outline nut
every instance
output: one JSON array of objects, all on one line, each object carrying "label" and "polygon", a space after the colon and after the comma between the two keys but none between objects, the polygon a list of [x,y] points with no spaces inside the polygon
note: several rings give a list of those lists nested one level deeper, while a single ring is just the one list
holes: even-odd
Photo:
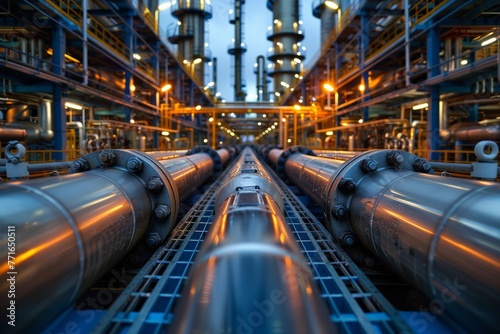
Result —
[{"label": "nut", "polygon": [[170,214],[171,210],[169,206],[162,204],[159,205],[155,207],[157,208],[154,209],[154,213],[157,218],[166,218]]},{"label": "nut", "polygon": [[164,185],[162,181],[159,177],[151,177],[148,182],[147,186],[150,191],[155,193],[160,192],[163,188]]},{"label": "nut", "polygon": [[374,159],[370,157],[368,158],[366,158],[361,161],[360,167],[364,172],[368,173],[376,171],[378,166],[378,162]]},{"label": "nut", "polygon": [[112,150],[108,150],[106,149],[101,152],[99,156],[99,160],[100,160],[102,164],[107,165],[113,165],[116,161],[116,156]]},{"label": "nut", "polygon": [[427,173],[430,172],[431,168],[431,166],[427,160],[426,159],[418,158],[414,161],[413,165],[414,169],[419,172]]},{"label": "nut", "polygon": [[334,218],[341,219],[347,216],[348,209],[342,204],[332,206],[331,213]]},{"label": "nut", "polygon": [[347,246],[351,246],[355,244],[355,239],[351,232],[344,232],[341,236],[340,240],[343,244]]},{"label": "nut", "polygon": [[132,157],[128,159],[127,164],[127,168],[130,172],[137,173],[143,170],[143,163],[140,158],[134,157]]},{"label": "nut", "polygon": [[345,178],[340,181],[339,186],[340,190],[345,194],[351,194],[355,191],[356,187],[356,184],[353,179],[349,178]]},{"label": "nut", "polygon": [[388,163],[393,166],[398,166],[403,163],[405,159],[403,153],[400,151],[399,151],[393,150],[395,151],[391,151],[388,153],[386,158]]},{"label": "nut", "polygon": [[150,232],[147,237],[146,239],[146,243],[148,247],[152,248],[157,246],[160,244],[161,240],[159,233],[155,232]]}]

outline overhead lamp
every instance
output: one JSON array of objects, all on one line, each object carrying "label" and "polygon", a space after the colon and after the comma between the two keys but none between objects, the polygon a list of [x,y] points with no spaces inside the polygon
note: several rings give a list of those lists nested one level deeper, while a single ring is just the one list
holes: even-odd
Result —
[{"label": "overhead lamp", "polygon": [[134,59],[139,60],[141,59],[141,56],[139,54],[135,53],[134,52],[133,57]]},{"label": "overhead lamp", "polygon": [[158,10],[162,11],[167,9],[171,7],[171,3],[170,2],[166,2],[164,3],[163,3],[158,6]]},{"label": "overhead lamp", "polygon": [[329,83],[325,83],[323,87],[327,90],[327,91],[332,92],[334,91],[334,87],[330,84]]},{"label": "overhead lamp", "polygon": [[333,135],[333,131],[329,131],[325,133],[327,134],[325,135],[329,136],[332,136]]},{"label": "overhead lamp", "polygon": [[360,124],[361,124],[365,121],[363,119],[359,119],[358,122]]},{"label": "overhead lamp", "polygon": [[194,60],[193,63],[193,64],[197,65],[195,64],[198,64],[202,62],[202,59],[200,58],[198,58]]},{"label": "overhead lamp", "polygon": [[324,3],[327,7],[331,9],[336,10],[340,7],[339,6],[336,2],[329,0],[325,1]]},{"label": "overhead lamp", "polygon": [[417,110],[424,109],[428,107],[428,103],[421,103],[423,104],[419,104],[412,107],[413,110]]},{"label": "overhead lamp", "polygon": [[65,107],[77,110],[81,110],[84,108],[82,107],[84,106],[80,105],[70,102],[66,102],[65,105]]},{"label": "overhead lamp", "polygon": [[162,131],[161,135],[162,134],[164,136],[168,136],[169,134],[169,132],[167,131]]},{"label": "overhead lamp", "polygon": [[365,90],[365,85],[364,84],[360,84],[359,86],[359,90],[362,92],[366,91]]},{"label": "overhead lamp", "polygon": [[486,40],[481,43],[481,46],[486,46],[490,44],[491,44],[497,40],[497,38],[495,37],[491,37],[493,38],[490,38]]},{"label": "overhead lamp", "polygon": [[165,85],[161,88],[162,93],[163,92],[166,92],[171,89],[172,85],[171,87],[171,84],[167,84]]}]

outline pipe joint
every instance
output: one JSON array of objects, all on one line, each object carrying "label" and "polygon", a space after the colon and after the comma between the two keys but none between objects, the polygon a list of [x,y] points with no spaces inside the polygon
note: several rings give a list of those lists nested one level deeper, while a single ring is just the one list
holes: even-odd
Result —
[{"label": "pipe joint", "polygon": [[186,153],[186,156],[192,155],[200,153],[204,153],[208,154],[213,161],[214,165],[214,173],[219,173],[223,168],[223,163],[221,158],[219,154],[214,150],[208,146],[196,146],[196,147],[190,150]]}]

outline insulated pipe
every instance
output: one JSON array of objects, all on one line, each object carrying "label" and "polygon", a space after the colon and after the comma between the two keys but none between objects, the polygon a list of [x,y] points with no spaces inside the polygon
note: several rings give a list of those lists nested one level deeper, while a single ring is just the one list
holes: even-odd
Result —
[{"label": "insulated pipe", "polygon": [[[0,184],[0,210],[1,214],[0,249],[7,249],[7,244],[13,243],[13,258],[9,264],[6,256],[0,264],[1,277],[15,277],[15,312],[16,328],[10,328],[22,332],[37,331],[69,305],[75,298],[92,285],[94,281],[114,267],[134,246],[141,244],[141,240],[150,248],[156,247],[168,234],[175,224],[180,200],[185,194],[190,193],[212,174],[215,163],[208,162],[216,153],[196,153],[184,158],[171,159],[161,164],[144,153],[130,150],[105,150],[89,154],[75,161],[72,165],[71,172],[85,171],[62,176]],[[195,173],[191,170],[183,176],[181,167],[194,162],[204,166]],[[8,296],[8,291],[12,290],[12,285],[2,283],[0,290],[1,296]],[[1,307],[5,310],[10,306],[8,298],[1,298]],[[7,231],[15,231],[15,242],[7,238]],[[5,320],[0,326],[8,326]]]},{"label": "insulated pipe", "polygon": [[216,196],[214,221],[198,254],[182,293],[181,300],[174,310],[173,322],[169,330],[174,333],[337,333],[329,318],[309,268],[299,249],[283,215],[284,203],[279,190],[251,150],[246,148]]},{"label": "insulated pipe", "polygon": [[0,142],[11,141],[15,140],[20,141],[22,141],[26,139],[28,134],[26,130],[26,129],[19,128],[7,126],[0,126]]},{"label": "insulated pipe", "polygon": [[[320,176],[329,179],[329,185],[322,194],[313,198],[324,207],[328,226],[333,235],[345,245],[355,245],[358,240],[375,254],[395,272],[423,291],[432,300],[429,306],[433,312],[447,314],[470,331],[494,332],[498,327],[497,313],[500,288],[498,281],[500,274],[500,206],[500,184],[493,182],[448,178],[425,174],[431,170],[430,165],[423,159],[402,151],[381,150],[366,152],[337,167],[332,161],[333,174]],[[322,174],[316,163],[299,164],[300,158],[295,159],[295,155],[302,156],[297,152],[284,161],[286,174],[293,181],[298,174]],[[316,185],[304,179],[297,185],[307,193]],[[321,158],[307,157],[312,161]]]}]

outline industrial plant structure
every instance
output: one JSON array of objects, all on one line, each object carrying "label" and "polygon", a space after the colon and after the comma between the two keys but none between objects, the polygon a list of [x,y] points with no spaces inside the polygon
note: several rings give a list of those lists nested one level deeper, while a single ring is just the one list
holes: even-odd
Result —
[{"label": "industrial plant structure", "polygon": [[[225,52],[231,55],[234,101],[225,101],[217,92],[218,80],[231,80],[217,75],[217,59],[208,46],[209,24],[215,10],[209,0],[178,0],[162,4],[155,0],[11,0],[0,3],[0,255],[1,333],[159,333],[454,333],[497,332],[500,325],[497,308],[500,301],[500,198],[498,146],[500,142],[500,3],[486,0],[311,0],[269,0],[259,5],[273,13],[266,38],[270,44],[255,61],[257,101],[247,101],[245,63],[244,7],[257,5],[243,0],[231,1],[230,23],[234,25],[234,40]],[[308,23],[301,19],[305,9],[320,20],[321,50],[307,57],[302,43]],[[177,22],[166,29],[159,25],[159,9],[167,8]]]}]

